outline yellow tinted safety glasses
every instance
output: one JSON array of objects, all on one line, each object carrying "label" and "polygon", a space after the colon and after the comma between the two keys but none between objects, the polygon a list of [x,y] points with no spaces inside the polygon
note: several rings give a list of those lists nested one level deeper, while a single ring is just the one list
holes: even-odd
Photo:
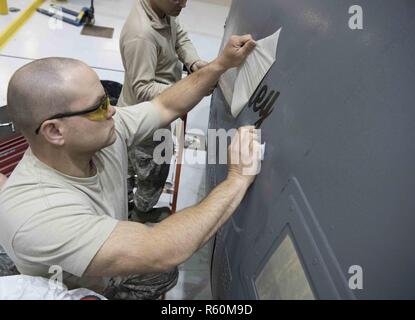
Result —
[{"label": "yellow tinted safety glasses", "polygon": [[106,120],[109,112],[110,106],[110,100],[108,96],[105,96],[105,97],[98,107],[84,114],[87,119],[94,121],[101,121]]},{"label": "yellow tinted safety glasses", "polygon": [[98,104],[87,109],[82,111],[62,113],[57,114],[41,122],[41,123],[35,131],[36,134],[38,134],[42,124],[46,121],[49,120],[75,116],[84,116],[88,119],[94,121],[102,121],[107,119],[110,108],[110,101],[109,97],[105,91],[105,95]]}]

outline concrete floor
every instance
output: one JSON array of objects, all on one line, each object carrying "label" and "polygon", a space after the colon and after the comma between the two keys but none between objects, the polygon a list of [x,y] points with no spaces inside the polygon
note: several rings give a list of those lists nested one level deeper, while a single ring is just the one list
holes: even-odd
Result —
[{"label": "concrete floor", "polygon": [[[35,59],[52,56],[61,56],[70,57],[82,60],[94,69],[101,79],[123,82],[124,72],[118,46],[120,32],[125,19],[135,0],[101,0],[95,2],[96,25],[114,28],[114,34],[112,39],[98,38],[80,35],[81,27],[56,23],[56,21],[36,12],[29,20],[0,51],[0,107],[6,103],[7,84],[14,71],[23,65]],[[223,29],[231,0],[190,0],[180,16],[180,21],[192,40],[202,59],[210,61],[216,57],[219,49],[223,33]],[[206,246],[180,267],[180,274],[178,284],[166,295],[166,299],[211,299],[209,276],[209,255]],[[178,210],[195,204],[205,196],[204,182],[205,178],[205,166],[200,164],[195,165],[183,164],[177,206]],[[206,98],[188,114],[187,132],[191,132],[196,129],[207,132],[210,98]],[[89,0],[72,0],[68,1],[46,1],[41,7],[48,8],[51,3],[58,3],[78,11],[85,6],[89,6]],[[10,13],[6,16],[0,16],[0,30],[4,29],[19,13]],[[31,1],[8,0],[8,6],[23,9],[29,5]],[[169,204],[171,200],[171,195],[163,194],[159,205]],[[197,158],[205,159],[204,151],[198,151]],[[172,168],[169,179],[173,181],[174,171]],[[190,154],[192,150],[185,150],[185,157]]]}]

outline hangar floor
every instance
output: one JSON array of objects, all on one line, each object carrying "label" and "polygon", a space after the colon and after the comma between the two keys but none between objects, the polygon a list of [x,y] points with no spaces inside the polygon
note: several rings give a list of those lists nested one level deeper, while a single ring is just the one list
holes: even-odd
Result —
[{"label": "hangar floor", "polygon": [[[95,25],[114,28],[113,38],[109,39],[80,35],[81,27],[76,27],[65,23],[60,25],[47,17],[36,12],[0,50],[0,106],[5,105],[6,101],[7,84],[14,71],[23,65],[35,59],[51,56],[64,56],[79,59],[85,62],[94,69],[102,80],[111,80],[123,83],[124,72],[118,46],[120,33],[124,20],[128,14],[134,0],[101,0],[95,2]],[[220,44],[230,1],[210,0],[191,0],[180,16],[180,20],[192,40],[202,59],[209,61],[216,57]],[[207,248],[203,248],[188,261],[180,266],[180,274],[177,286],[166,295],[166,299],[211,299],[209,277],[208,252]],[[201,164],[190,165],[185,163],[182,169],[177,206],[178,210],[194,204],[200,200],[205,194],[204,186],[205,172],[205,166]],[[206,132],[208,123],[210,98],[206,98],[188,114],[187,132]],[[48,8],[51,3],[59,3],[68,8],[78,11],[83,7],[89,7],[89,0],[52,1],[48,0],[41,7]],[[4,30],[20,13],[9,12],[7,16],[0,16],[0,30]],[[33,1],[8,0],[8,6],[23,10],[30,5]],[[171,195],[163,194],[159,205],[164,205],[171,202]],[[197,157],[204,160],[204,151],[198,151]],[[169,179],[173,180],[174,173],[172,170]],[[185,149],[185,155],[192,151]]]}]

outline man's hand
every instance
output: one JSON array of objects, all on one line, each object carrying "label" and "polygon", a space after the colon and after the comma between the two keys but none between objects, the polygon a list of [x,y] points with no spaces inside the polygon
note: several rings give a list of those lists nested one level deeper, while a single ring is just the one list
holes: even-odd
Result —
[{"label": "man's hand", "polygon": [[239,36],[232,36],[226,45],[222,52],[216,60],[216,62],[220,65],[225,69],[228,69],[234,67],[238,67],[246,58],[252,51],[255,48],[256,44],[251,35],[247,35]]},{"label": "man's hand", "polygon": [[234,136],[230,145],[228,148],[228,179],[237,179],[244,182],[249,186],[254,180],[256,176],[260,171],[261,161],[261,149],[259,131],[253,126],[245,126],[239,128],[236,135]]},{"label": "man's hand", "polygon": [[192,69],[189,71],[194,72],[195,72],[199,70],[208,65],[208,62],[207,62],[203,60],[199,60],[195,62],[191,65],[190,69]]},{"label": "man's hand", "polygon": [[209,64],[196,72],[191,74],[164,91],[152,101],[153,105],[159,109],[161,117],[160,126],[166,126],[179,117],[187,113],[217,84],[221,75],[228,69],[232,67],[239,66],[254,48],[256,44],[250,35],[232,36],[230,40],[219,57]]}]

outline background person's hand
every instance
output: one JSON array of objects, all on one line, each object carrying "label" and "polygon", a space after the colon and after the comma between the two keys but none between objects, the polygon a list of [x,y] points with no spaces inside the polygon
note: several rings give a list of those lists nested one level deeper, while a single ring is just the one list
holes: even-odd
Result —
[{"label": "background person's hand", "polygon": [[231,36],[228,42],[219,56],[218,55],[217,61],[223,68],[228,69],[234,67],[238,67],[246,58],[252,51],[255,48],[256,44],[251,35],[247,35],[239,36]]},{"label": "background person's hand", "polygon": [[250,185],[255,179],[256,175],[260,172],[261,162],[260,130],[256,130],[254,126],[244,126],[239,128],[228,148],[228,178],[236,178]]},{"label": "background person's hand", "polygon": [[191,68],[191,72],[195,72],[199,70],[208,65],[208,62],[207,62],[203,60],[199,60],[195,62],[191,65],[190,70]]}]

